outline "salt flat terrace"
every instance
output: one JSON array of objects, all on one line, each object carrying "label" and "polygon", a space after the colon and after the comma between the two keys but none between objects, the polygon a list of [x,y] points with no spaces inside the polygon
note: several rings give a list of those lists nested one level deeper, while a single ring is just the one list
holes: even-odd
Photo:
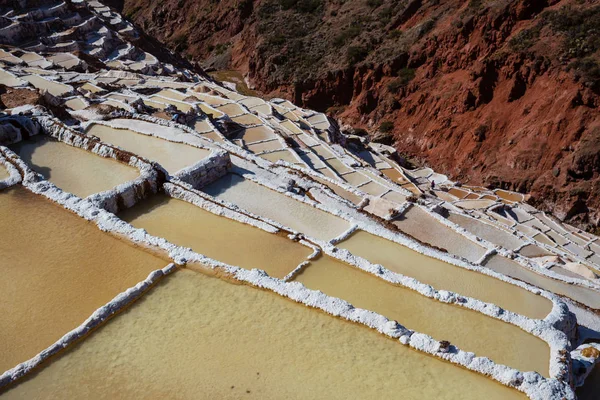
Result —
[{"label": "salt flat terrace", "polygon": [[0,114],[0,220],[7,309],[3,334],[2,398],[140,397],[179,397],[250,398],[323,397],[490,398],[575,399],[574,384],[583,382],[578,352],[567,353],[585,341],[600,341],[600,239],[527,205],[525,194],[461,184],[427,167],[408,169],[398,164],[395,149],[341,131],[336,120],[277,98],[266,100],[246,95],[191,70],[176,58],[163,61],[143,49],[139,31],[116,11],[97,1],[58,2],[40,1],[18,10],[1,9],[5,25],[0,31],[0,82],[9,87],[15,99],[44,97],[38,104],[21,104]]},{"label": "salt flat terrace", "polygon": [[97,229],[94,225],[75,215],[39,195],[34,194],[21,186],[0,191],[0,226],[3,233],[0,248],[2,255],[0,293],[2,308],[2,327],[0,331],[0,351],[3,355],[0,361],[0,368],[4,371],[34,356],[75,328],[96,310],[117,295],[145,278],[151,271],[165,267],[167,262]]},{"label": "salt flat terrace", "polygon": [[151,397],[162,397],[177,393],[180,398],[197,398],[199,393],[211,398],[250,398],[271,399],[312,397],[317,393],[331,399],[370,397],[392,397],[401,394],[406,398],[479,399],[483,396],[490,399],[523,398],[517,391],[504,387],[483,377],[403,347],[374,333],[289,302],[275,295],[244,286],[235,285],[191,271],[182,270],[176,272],[124,313],[58,358],[32,378],[5,393],[3,397],[10,399],[43,397],[49,399],[75,398],[92,396],[96,398],[135,397],[141,392]]},{"label": "salt flat terrace", "polygon": [[139,177],[139,171],[134,168],[120,163],[115,160],[103,157],[84,150],[52,139],[44,136],[35,136],[30,139],[22,141],[10,147],[39,173],[58,186],[67,191],[82,197],[111,189],[118,185]]}]

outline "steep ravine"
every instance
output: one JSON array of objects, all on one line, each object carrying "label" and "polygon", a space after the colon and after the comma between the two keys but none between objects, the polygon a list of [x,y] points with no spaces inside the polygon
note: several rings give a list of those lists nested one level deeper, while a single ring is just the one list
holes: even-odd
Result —
[{"label": "steep ravine", "polygon": [[205,67],[236,69],[247,75],[256,88],[265,93],[285,97],[303,106],[331,113],[344,124],[366,129],[370,134],[392,144],[405,156],[465,183],[505,188],[530,193],[533,204],[573,223],[597,231],[600,217],[600,36],[600,5],[592,0],[535,1],[531,0],[491,1],[428,0],[396,1],[383,0],[329,1],[309,0],[209,1],[205,0],[150,2],[146,0],[114,0],[114,4],[150,35]]}]

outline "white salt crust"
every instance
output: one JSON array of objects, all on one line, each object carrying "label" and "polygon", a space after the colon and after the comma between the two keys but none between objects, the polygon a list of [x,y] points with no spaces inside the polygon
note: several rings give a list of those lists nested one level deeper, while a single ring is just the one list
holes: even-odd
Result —
[{"label": "white salt crust", "polygon": [[[378,228],[376,223],[355,210],[348,203],[344,201],[340,202],[339,198],[335,195],[331,195],[332,191],[321,185],[311,181],[304,179],[299,179],[295,174],[289,174],[287,170],[290,166],[290,165],[284,162],[280,162],[276,164],[273,164],[267,161],[254,156],[247,152],[243,150],[241,150],[235,146],[227,143],[223,144],[218,144],[218,147],[224,148],[227,151],[237,155],[247,160],[250,160],[252,164],[253,170],[260,170],[261,172],[260,177],[251,179],[258,183],[271,188],[291,197],[295,198],[308,204],[316,208],[319,208],[339,216],[345,219],[351,223],[353,227],[357,227],[360,225],[361,229],[368,225],[373,225],[372,230],[379,230],[379,228],[382,228],[384,234],[389,235],[390,231],[387,231],[385,228],[379,227]],[[300,187],[301,186],[311,188],[316,188],[315,193],[317,193],[318,201],[322,203],[320,204],[311,201],[307,201],[303,196],[299,196],[288,193],[282,188],[285,186],[276,185],[268,179],[273,178],[268,171],[272,171],[275,176],[279,178],[274,181],[276,182],[283,183],[289,179],[295,179]],[[416,333],[410,335],[401,335],[401,341],[405,343],[411,343],[412,346],[416,346],[423,347],[427,352],[425,343],[426,344],[427,340],[423,341],[423,346],[420,346],[421,341],[419,339],[420,334]],[[215,266],[220,266],[224,268],[234,268],[234,270],[242,274],[256,273],[264,277],[264,279],[276,282],[277,286],[281,281],[273,278],[266,277],[266,273],[265,275],[264,272],[255,270],[251,271],[245,271],[239,269],[235,270],[236,267],[230,267],[216,262]],[[551,314],[543,320],[549,323],[552,318],[550,318],[555,312],[557,308],[557,304],[560,305],[561,301],[553,297],[554,306]],[[327,248],[335,249],[335,247],[328,243],[321,242],[308,238],[307,239],[319,244],[323,247],[327,253]],[[157,121],[151,121],[157,123],[158,123],[164,126],[175,126],[180,127],[180,125],[174,124],[168,122],[163,120],[155,119]],[[514,375],[509,371],[504,377],[503,379],[509,379],[518,381],[520,379],[518,375]],[[534,381],[537,381],[537,378],[529,376],[527,372],[526,374],[523,374],[523,379],[531,383]],[[328,135],[332,135],[336,133],[333,124],[329,123],[327,129]],[[395,233],[391,232],[393,235],[394,233],[397,241],[404,238],[413,244],[416,243],[411,239],[404,237]],[[438,294],[445,298],[451,298],[453,294],[449,292],[444,293],[443,294],[441,290]],[[464,262],[456,257],[450,257],[451,263],[457,265],[457,262]],[[340,212],[337,208],[341,204],[345,205],[346,212]],[[465,263],[466,266],[458,265],[469,269],[473,269],[471,264]],[[331,146],[334,151],[334,154],[340,155],[340,152],[335,147]],[[188,127],[185,131],[194,135],[196,133]],[[530,285],[523,286],[529,289],[528,290],[535,292]],[[214,131],[220,133],[218,129],[208,121],[210,125],[214,127]],[[500,276],[501,277],[504,276],[499,274],[495,274],[486,273],[496,277]],[[366,268],[375,267],[381,267],[379,266],[373,266],[367,263]],[[305,237],[301,234],[297,233],[293,236],[300,237]],[[59,189],[55,188],[54,189],[58,190],[58,194],[67,195],[63,193]],[[27,183],[34,186],[35,180],[30,180],[32,181]],[[417,243],[415,247],[424,247],[427,251],[427,248]],[[311,118],[318,113],[314,113],[314,114],[307,116],[307,118]],[[566,317],[563,323],[569,325],[566,321],[570,319]],[[211,139],[201,138],[209,143]],[[286,228],[276,224],[281,230]],[[379,268],[378,271],[383,272],[387,272],[383,269]],[[546,386],[554,388],[555,385],[551,384]],[[356,193],[356,189],[352,189],[351,192]],[[435,350],[437,352],[439,348],[439,343]],[[266,221],[264,218],[258,218],[259,220]],[[547,397],[531,397],[534,398],[549,398]],[[507,280],[507,282],[513,283],[512,280]],[[328,204],[331,206],[325,206],[322,204]],[[543,392],[545,395],[551,392]],[[176,178],[172,180],[174,183],[177,179]],[[480,272],[487,273],[482,270],[478,271]],[[565,332],[569,330],[564,327]],[[495,375],[493,379],[498,379]],[[543,378],[546,381],[554,381],[552,380],[547,380]],[[543,291],[539,293],[546,294]],[[438,342],[432,341],[433,344]],[[329,178],[325,177],[329,182]],[[45,182],[40,182],[38,183],[42,184]],[[407,208],[411,206],[407,204]],[[357,224],[353,224],[356,220]],[[419,252],[425,253],[423,250]],[[259,277],[262,282],[264,280]],[[557,325],[560,321],[556,321]],[[483,364],[487,364],[486,360]],[[338,259],[343,259],[338,256]],[[485,303],[480,302],[480,303],[485,305]],[[314,132],[313,128],[310,130]],[[322,179],[324,177],[318,176]],[[77,211],[80,215],[82,214],[78,211]],[[382,330],[376,328],[381,332]],[[151,116],[146,118],[152,118]],[[315,140],[319,140],[316,137]],[[261,168],[257,168],[258,165]],[[559,385],[563,385],[560,382]],[[286,284],[289,285],[294,285],[292,284]],[[339,185],[336,181],[335,183]],[[101,225],[97,222],[99,226]],[[490,250],[490,255],[492,250]],[[472,359],[474,360],[478,358]],[[323,197],[326,196],[327,198]],[[348,232],[345,233],[349,234]],[[551,368],[552,371],[552,365]]]},{"label": "white salt crust", "polygon": [[[6,170],[8,171],[9,177],[3,180],[0,180],[0,190],[4,189],[17,184],[21,182],[21,176],[17,168],[5,158],[1,152],[0,153],[0,165],[3,165]],[[0,145],[0,152],[3,147]]]},{"label": "white salt crust", "polygon": [[[454,223],[435,212],[432,212],[429,208],[419,205],[414,205],[419,207],[437,220],[442,224],[446,226],[465,237],[469,240],[480,245],[489,250],[495,250],[497,254],[507,257],[515,261],[525,268],[530,269],[537,273],[572,284],[596,290],[600,290],[600,285],[587,280],[568,277],[555,273],[545,268],[539,267],[536,263],[532,263],[526,258],[522,256],[515,251],[507,249],[499,245],[497,245],[475,235],[469,231]],[[530,240],[526,245],[533,244]]]},{"label": "white salt crust", "polygon": [[[153,237],[141,229],[136,229],[105,210],[99,208],[89,201],[64,192],[47,181],[36,182],[31,176],[33,173],[20,159],[14,160],[25,173],[24,184],[35,193],[41,194],[83,217],[96,223],[101,230],[125,237],[138,243],[165,250],[176,263],[196,262],[213,268],[217,268],[232,275],[236,279],[254,286],[264,288],[306,305],[320,309],[332,315],[368,326],[390,337],[399,339],[404,344],[491,377],[499,382],[525,392],[531,399],[544,399],[558,396],[573,400],[575,396],[565,380],[547,379],[534,372],[522,372],[509,367],[497,364],[485,357],[477,357],[472,353],[466,353],[450,345],[449,351],[440,348],[440,343],[426,335],[413,332],[393,321],[373,312],[356,308],[341,299],[330,297],[320,292],[307,289],[302,284],[295,282],[290,283],[282,280],[270,277],[263,271],[254,269],[250,271],[218,262],[187,249],[176,246],[161,238]],[[535,323],[544,322],[530,320]]]},{"label": "white salt crust", "polygon": [[126,152],[118,148],[100,141],[96,137],[87,136],[68,127],[54,118],[48,117],[37,117],[44,133],[68,145],[86,150],[106,158],[111,158],[119,162],[119,154],[126,154],[129,158],[128,164],[141,172],[138,178],[121,184],[112,189],[88,196],[89,200],[112,212],[117,212],[123,207],[127,208],[135,205],[138,201],[152,193],[146,193],[148,189],[155,194],[158,189],[158,172],[148,161],[132,153]]},{"label": "white salt crust", "polygon": [[[361,215],[353,215],[362,219],[361,229],[397,242],[425,254],[461,267],[481,272],[519,286],[536,294],[543,295],[553,301],[554,305],[553,310],[545,320],[566,332],[572,332],[575,325],[568,313],[563,302],[559,300],[558,296],[505,276],[484,267],[471,265],[466,261],[424,246],[398,233],[392,232],[376,224]],[[233,171],[244,175],[243,169],[251,170],[253,174],[244,177],[251,180],[324,211],[337,215],[357,225],[347,213],[341,212],[339,202],[335,201],[335,207],[323,207],[324,203],[318,203],[308,200],[303,196],[298,196],[285,191],[282,187],[277,185],[277,181],[285,181],[289,174],[283,171],[283,177],[273,176],[268,172],[262,169],[258,169],[250,163],[236,160],[236,163],[242,163],[243,170],[233,166]],[[217,199],[211,199],[215,202],[257,219],[261,219],[279,228],[294,232],[291,228],[283,226],[276,222],[253,214],[241,209],[236,205]],[[194,134],[194,130],[161,119],[166,126],[176,126]],[[311,237],[309,240],[325,248],[326,244]],[[553,368],[562,372],[555,375],[559,376],[564,374],[564,368]],[[251,158],[257,158],[246,152]],[[554,348],[561,348],[560,344]],[[424,294],[429,292],[425,290]],[[523,326],[516,324],[522,328]]]}]

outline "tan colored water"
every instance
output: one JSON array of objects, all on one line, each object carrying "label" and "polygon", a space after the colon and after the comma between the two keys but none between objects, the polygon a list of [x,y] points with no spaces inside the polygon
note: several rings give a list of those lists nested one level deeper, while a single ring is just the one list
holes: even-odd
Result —
[{"label": "tan colored water", "polygon": [[589,289],[561,282],[538,274],[508,259],[498,255],[493,255],[485,264],[485,266],[496,271],[523,281],[558,294],[564,295],[595,309],[600,309],[600,294]]},{"label": "tan colored water", "polygon": [[286,161],[286,162],[294,164],[294,163],[298,163],[299,161],[290,151],[286,150],[280,150],[282,151],[278,151],[260,155],[260,157],[270,161],[273,162],[280,160]]},{"label": "tan colored water", "polygon": [[478,200],[464,200],[456,202],[455,205],[464,209],[475,209],[486,208],[494,204],[495,202],[494,200],[482,199]]},{"label": "tan colored water", "polygon": [[50,81],[36,75],[29,75],[21,78],[31,83],[35,87],[39,89],[43,89],[48,90],[48,92],[55,96],[60,96],[73,90],[73,87],[58,82]]},{"label": "tan colored water", "polygon": [[401,204],[405,202],[407,197],[399,193],[391,191],[382,196],[382,198],[391,201]]},{"label": "tan colored water", "polygon": [[495,304],[509,310],[532,318],[541,319],[545,318],[552,308],[552,303],[548,300],[518,287],[486,275],[473,271],[467,270],[427,256],[398,244],[363,231],[358,231],[348,239],[336,245],[348,250],[355,255],[362,257],[376,264],[380,264],[392,271],[414,278],[439,290],[447,290]]},{"label": "tan colored water", "polygon": [[359,187],[358,189],[373,196],[379,196],[389,190],[387,188],[377,183],[377,182],[372,181],[368,183]]},{"label": "tan colored water", "polygon": [[95,93],[102,92],[100,91],[104,90],[95,85],[88,82],[81,86],[81,88],[89,91]]},{"label": "tan colored water", "polygon": [[172,174],[182,169],[198,162],[209,155],[210,151],[181,143],[172,142],[152,136],[138,133],[127,129],[118,129],[99,124],[93,124],[88,128],[87,133],[98,137],[104,142],[113,144],[133,153],[157,162]]},{"label": "tan colored water", "polygon": [[195,251],[217,260],[233,265],[240,266],[248,269],[257,268],[265,270],[271,276],[282,278],[294,269],[312,253],[312,249],[279,235],[269,233],[248,225],[223,217],[218,216],[189,203],[163,195],[156,195],[123,212],[119,216],[136,227],[142,228],[153,235],[165,238],[175,244],[191,248]]},{"label": "tan colored water", "polygon": [[82,398],[109,399],[148,398],[204,399],[368,399],[400,398],[407,399],[435,399],[491,400],[524,399],[524,395],[476,374],[409,349],[374,332],[293,303],[276,295],[245,286],[238,286],[188,270],[179,270],[164,280],[126,312],[116,317],[84,341],[53,361],[38,373],[5,394],[7,399],[37,398],[52,399]]},{"label": "tan colored water", "polygon": [[237,123],[244,125],[253,125],[262,124],[261,120],[252,114],[244,114],[244,115],[233,117],[232,120]]},{"label": "tan colored water", "polygon": [[444,249],[453,254],[463,257],[472,262],[479,260],[485,254],[485,249],[481,246],[477,244],[441,223],[422,209],[416,206],[411,208],[398,220],[392,223],[401,230],[421,241]]},{"label": "tan colored water", "polygon": [[86,108],[87,104],[80,98],[75,98],[65,101],[65,105],[73,110],[81,110]]},{"label": "tan colored water", "polygon": [[2,84],[11,87],[23,86],[27,83],[23,80],[18,78],[12,74],[2,69],[0,69],[0,84]]},{"label": "tan colored water", "polygon": [[512,250],[518,248],[524,244],[524,242],[515,236],[503,230],[495,228],[493,225],[485,223],[479,220],[454,213],[450,213],[448,219],[471,232],[479,237],[489,241],[494,244],[499,245]]},{"label": "tan colored water", "polygon": [[230,116],[234,116],[243,114],[246,112],[242,107],[235,103],[231,103],[218,107],[219,110]]},{"label": "tan colored water", "polygon": [[366,182],[370,179],[363,175],[358,172],[352,172],[348,174],[347,174],[342,177],[345,181],[354,186],[357,186]]},{"label": "tan colored water", "polygon": [[150,97],[151,100],[162,103],[169,104],[174,106],[179,110],[184,112],[188,112],[192,107],[192,105],[186,102],[179,101],[168,98],[162,97],[155,95]]},{"label": "tan colored water", "polygon": [[342,188],[323,179],[316,177],[311,178],[315,180],[326,186],[339,196],[351,202],[357,206],[362,200],[362,198]]},{"label": "tan colored water", "polygon": [[246,143],[250,143],[270,139],[274,139],[277,137],[272,130],[264,126],[256,126],[258,127],[247,128],[244,133],[243,137]]},{"label": "tan colored water", "polygon": [[34,356],[83,322],[97,309],[109,301],[119,293],[145,279],[151,271],[165,267],[169,263],[98,230],[96,226],[42,197],[34,194],[20,186],[0,191],[0,255],[2,253],[0,289],[0,371],[5,371]]},{"label": "tan colored water", "polygon": [[286,121],[281,122],[282,127],[283,126],[290,131],[295,134],[303,134],[303,131],[299,128],[292,122],[288,120],[284,120]]},{"label": "tan colored water", "polygon": [[448,340],[463,350],[475,352],[478,356],[486,356],[497,362],[525,371],[535,370],[548,377],[549,361],[549,347],[545,342],[516,327],[475,312],[439,302],[421,295],[412,290],[390,284],[378,278],[329,257],[321,257],[306,268],[295,279],[311,289],[320,290],[327,294],[347,300],[354,306],[374,311],[397,321],[410,329],[427,334],[438,340]]},{"label": "tan colored water", "polygon": [[0,181],[9,178],[10,176],[8,172],[8,171],[4,165],[0,164]]},{"label": "tan colored water", "polygon": [[95,193],[111,189],[120,184],[135,179],[140,175],[138,170],[112,159],[102,157],[95,154],[40,135],[31,139],[10,146],[23,160],[35,170],[62,189],[83,198]]},{"label": "tan colored water", "polygon": [[452,188],[447,192],[460,199],[461,199],[465,198],[468,194],[468,192],[457,188]]},{"label": "tan colored water", "polygon": [[221,199],[231,202],[253,213],[273,220],[293,229],[321,240],[329,240],[339,235],[350,227],[347,221],[317,209],[311,206],[274,191],[234,174],[229,174],[202,189],[203,191]]},{"label": "tan colored water", "polygon": [[406,180],[400,172],[393,168],[389,168],[385,169],[382,169],[381,172],[385,174],[388,178],[397,183],[401,182],[402,183],[406,182]]},{"label": "tan colored water", "polygon": [[495,193],[496,195],[505,200],[507,200],[511,202],[518,202],[522,201],[524,197],[522,194],[503,190],[496,190]]},{"label": "tan colored water", "polygon": [[334,158],[326,160],[326,163],[339,174],[348,173],[346,172],[351,172],[352,170],[336,158]]},{"label": "tan colored water", "polygon": [[254,153],[259,153],[265,151],[275,150],[280,149],[284,147],[280,141],[276,139],[264,142],[249,144],[247,146],[250,151]]}]

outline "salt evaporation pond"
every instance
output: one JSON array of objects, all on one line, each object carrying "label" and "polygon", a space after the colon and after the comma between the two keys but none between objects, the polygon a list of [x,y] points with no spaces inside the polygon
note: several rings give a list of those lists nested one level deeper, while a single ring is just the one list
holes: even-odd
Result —
[{"label": "salt evaporation pond", "polygon": [[472,262],[479,260],[485,253],[485,249],[438,221],[432,216],[417,206],[413,206],[398,220],[393,222],[395,226],[404,232],[421,241],[446,250],[451,253],[463,257]]},{"label": "salt evaporation pond", "polygon": [[43,136],[35,136],[29,139],[10,146],[29,166],[62,189],[83,198],[95,193],[109,190],[122,183],[135,179],[140,175],[138,170],[113,159],[101,157],[95,154]]},{"label": "salt evaporation pond", "polygon": [[321,257],[303,270],[295,279],[311,289],[320,290],[329,295],[341,298],[349,302],[354,306],[374,311],[397,321],[410,329],[427,334],[438,340],[447,340],[465,351],[470,351],[479,356],[486,356],[498,363],[503,364],[525,371],[534,370],[548,377],[549,365],[549,346],[542,340],[514,326],[473,311],[433,300],[409,289],[394,285],[351,266],[328,257]]},{"label": "salt evaporation pond", "polygon": [[236,285],[192,271],[183,269],[166,278],[123,313],[114,318],[87,338],[50,362],[43,368],[4,394],[6,399],[38,398],[50,399],[83,398],[110,399],[121,398],[236,399],[243,398],[269,399],[324,398],[328,399],[375,398],[494,400],[525,399],[524,395],[477,374],[410,349],[373,331],[315,311],[275,295],[246,286]]},{"label": "salt evaporation pond", "polygon": [[288,227],[321,240],[329,240],[338,236],[349,228],[349,224],[344,220],[251,181],[246,180],[241,176],[234,174],[228,174],[213,183],[202,188],[204,192],[221,199],[231,202],[248,211],[280,223]]},{"label": "salt evaporation pond", "polygon": [[5,166],[0,164],[0,181],[9,178],[10,176],[8,172],[8,171]]},{"label": "salt evaporation pond", "polygon": [[[93,124],[88,129],[86,133],[96,136],[105,142],[115,145],[133,153],[157,162],[172,174],[184,168],[195,164],[210,154],[208,150],[199,148],[185,144],[173,142],[152,136],[139,133],[126,129],[119,129],[100,124]],[[160,129],[160,126],[155,126]]]},{"label": "salt evaporation pond", "polygon": [[163,268],[169,263],[99,230],[96,226],[46,199],[19,186],[0,192],[0,251],[2,255],[0,289],[0,373],[34,356],[85,321],[96,309],[104,305],[119,293],[145,279],[151,271]]},{"label": "salt evaporation pond", "polygon": [[120,217],[136,227],[145,229],[150,234],[164,238],[178,245],[191,248],[197,252],[226,263],[249,269],[256,268],[264,270],[271,276],[282,278],[292,271],[312,253],[312,249],[289,239],[283,235],[272,234],[243,223],[213,214],[190,203],[161,194],[152,197],[119,214]]},{"label": "salt evaporation pond", "polygon": [[454,213],[450,213],[448,219],[479,237],[484,239],[494,244],[499,245],[511,250],[514,250],[522,246],[524,242],[515,236],[507,232],[473,218]]},{"label": "salt evaporation pond", "polygon": [[500,273],[507,275],[555,293],[563,295],[575,300],[595,309],[600,309],[600,294],[590,289],[558,281],[551,278],[540,275],[504,257],[497,255],[493,255],[490,259],[486,261],[484,265],[489,268]]},{"label": "salt evaporation pond", "polygon": [[552,302],[547,299],[516,286],[486,275],[449,264],[443,261],[432,258],[399,244],[363,231],[358,231],[336,246],[349,250],[353,254],[366,259],[375,264],[380,264],[391,271],[412,277],[439,290],[446,290],[494,304],[506,309],[531,318],[540,319],[545,318],[552,308]]}]

